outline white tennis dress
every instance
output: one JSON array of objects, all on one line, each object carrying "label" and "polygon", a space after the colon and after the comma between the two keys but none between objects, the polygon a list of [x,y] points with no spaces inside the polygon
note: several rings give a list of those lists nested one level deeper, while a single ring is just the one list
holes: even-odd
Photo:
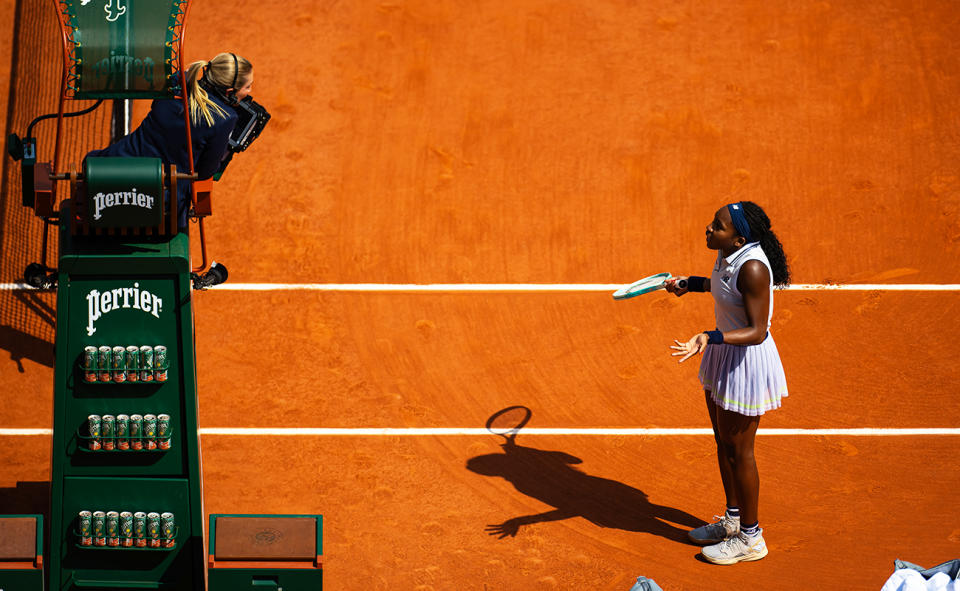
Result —
[{"label": "white tennis dress", "polygon": [[766,266],[771,276],[769,309],[767,317],[767,337],[760,345],[709,344],[706,348],[700,366],[699,377],[704,389],[710,390],[713,401],[722,408],[748,416],[756,416],[780,407],[782,398],[788,395],[785,375],[776,345],[769,331],[773,308],[773,275],[769,260],[757,242],[745,245],[727,258],[718,253],[717,262],[711,276],[711,293],[714,299],[717,329],[724,332],[747,327],[748,323],[742,295],[736,287],[739,271],[748,260],[759,260]]}]

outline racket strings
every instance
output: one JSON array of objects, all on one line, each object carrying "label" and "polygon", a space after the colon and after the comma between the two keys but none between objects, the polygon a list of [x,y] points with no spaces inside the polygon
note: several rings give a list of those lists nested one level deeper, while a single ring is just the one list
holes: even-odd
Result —
[{"label": "racket strings", "polygon": [[528,421],[531,415],[530,410],[524,407],[515,407],[506,409],[497,413],[490,418],[487,424],[487,429],[496,434],[507,434],[515,432],[524,426]]},{"label": "racket strings", "polygon": [[672,278],[671,273],[659,273],[644,278],[629,285],[621,288],[614,292],[613,297],[616,299],[625,299],[664,288],[667,280]]}]

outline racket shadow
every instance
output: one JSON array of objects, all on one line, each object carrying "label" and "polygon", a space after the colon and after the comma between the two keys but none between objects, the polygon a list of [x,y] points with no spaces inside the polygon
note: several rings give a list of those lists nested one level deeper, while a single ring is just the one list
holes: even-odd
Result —
[{"label": "racket shadow", "polygon": [[486,527],[488,533],[501,539],[515,536],[523,525],[581,517],[601,527],[647,533],[678,542],[688,543],[687,530],[706,524],[703,520],[676,508],[651,503],[643,491],[617,481],[587,474],[574,467],[583,461],[567,452],[546,450],[518,445],[512,439],[502,445],[503,453],[482,455],[471,458],[466,462],[466,469],[480,475],[505,478],[521,493],[554,507],[552,511],[515,517]]}]

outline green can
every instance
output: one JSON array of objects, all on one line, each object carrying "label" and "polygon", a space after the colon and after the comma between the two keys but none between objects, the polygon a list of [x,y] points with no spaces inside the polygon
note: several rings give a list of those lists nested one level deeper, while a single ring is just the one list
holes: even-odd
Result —
[{"label": "green can", "polygon": [[146,517],[147,530],[148,546],[154,548],[158,548],[162,546],[161,541],[161,517],[159,513],[155,512],[149,512]]},{"label": "green can", "polygon": [[105,527],[107,543],[107,546],[120,546],[119,521],[119,513],[116,511],[107,511],[105,518]]},{"label": "green can", "polygon": [[157,417],[157,445],[159,449],[166,450],[170,449],[171,445],[171,439],[170,435],[171,429],[171,417],[167,414],[159,414]]},{"label": "green can", "polygon": [[147,514],[144,512],[135,512],[133,515],[133,525],[135,547],[147,547],[147,531],[146,518]]},{"label": "green can", "polygon": [[140,372],[140,382],[148,382],[153,381],[154,357],[154,352],[152,347],[148,345],[140,346],[140,362],[139,366]]},{"label": "green can", "polygon": [[154,363],[155,367],[154,378],[156,382],[165,382],[167,379],[168,360],[167,351],[167,347],[162,345],[156,345],[154,348]]},{"label": "green can", "polygon": [[174,547],[176,541],[175,536],[176,532],[175,525],[174,513],[170,512],[165,512],[160,515],[161,523],[161,528],[163,547],[170,548]]},{"label": "green can", "polygon": [[120,512],[119,519],[120,545],[124,547],[132,547],[134,544],[134,537],[133,532],[134,524],[133,513],[128,511]]},{"label": "green can", "polygon": [[157,443],[156,439],[158,418],[152,414],[147,414],[143,416],[143,426],[142,431],[143,447],[149,450],[153,450],[157,449]]},{"label": "green can", "polygon": [[129,432],[130,448],[134,450],[143,450],[143,442],[141,438],[142,432],[142,425],[143,419],[142,415],[136,414],[130,415],[129,428]]},{"label": "green can", "polygon": [[129,439],[129,416],[125,414],[118,414],[116,417],[115,429],[116,435],[116,448],[120,450],[127,450],[130,448]]},{"label": "green can", "polygon": [[101,426],[102,448],[104,450],[111,451],[115,449],[115,417],[112,415],[102,415]]},{"label": "green can", "polygon": [[87,417],[87,426],[89,438],[88,440],[88,449],[96,451],[101,449],[101,415],[92,414]]},{"label": "green can", "polygon": [[83,361],[84,381],[89,383],[98,382],[98,349],[94,346],[84,346]]},{"label": "green can", "polygon": [[99,546],[106,546],[105,513],[102,511],[94,511],[92,515],[92,530],[94,545]]},{"label": "green can", "polygon": [[78,515],[78,532],[81,545],[86,546],[93,546],[92,516],[92,512],[87,510],[81,510]]},{"label": "green can", "polygon": [[116,346],[112,348],[111,369],[113,377],[113,381],[117,383],[122,383],[126,381],[126,351],[124,346]]},{"label": "green can", "polygon": [[101,382],[108,382],[112,381],[111,370],[112,347],[105,345],[98,347],[98,362],[99,378]]},{"label": "green can", "polygon": [[130,382],[139,382],[139,347],[135,345],[126,346],[126,359],[127,381]]}]

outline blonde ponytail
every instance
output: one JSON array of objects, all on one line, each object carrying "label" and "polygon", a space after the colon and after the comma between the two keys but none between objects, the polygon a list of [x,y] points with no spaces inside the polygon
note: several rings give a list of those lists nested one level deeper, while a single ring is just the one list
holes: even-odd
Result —
[{"label": "blonde ponytail", "polygon": [[202,117],[209,127],[214,125],[214,114],[226,119],[227,114],[216,102],[212,100],[199,83],[204,67],[211,67],[212,62],[197,61],[190,64],[187,73],[187,85],[191,120],[196,124]]}]

